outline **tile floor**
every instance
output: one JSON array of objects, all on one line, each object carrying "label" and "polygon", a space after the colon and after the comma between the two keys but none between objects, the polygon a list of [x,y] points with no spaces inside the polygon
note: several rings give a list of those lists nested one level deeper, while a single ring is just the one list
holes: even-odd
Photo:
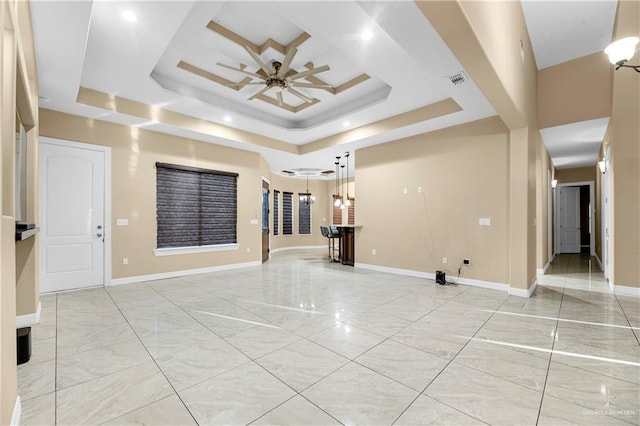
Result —
[{"label": "tile floor", "polygon": [[19,393],[23,401],[22,425],[128,424],[293,424],[420,425],[435,424],[550,425],[561,424],[640,425],[640,299],[611,295],[601,273],[590,270],[587,259],[577,256],[559,256],[530,299],[515,298],[503,292],[460,286],[440,286],[428,280],[365,271],[325,262],[323,250],[278,253],[262,267],[42,296],[42,322],[33,328],[33,358],[19,369]]}]

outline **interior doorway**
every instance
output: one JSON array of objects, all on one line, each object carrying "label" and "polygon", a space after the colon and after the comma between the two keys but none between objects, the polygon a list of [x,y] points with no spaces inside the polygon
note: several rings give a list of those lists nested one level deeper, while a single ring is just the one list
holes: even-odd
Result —
[{"label": "interior doorway", "polygon": [[269,222],[269,211],[270,213],[269,204],[269,182],[263,178],[262,181],[262,249],[262,263],[266,262],[269,258],[270,249],[269,245],[270,241]]},{"label": "interior doorway", "polygon": [[565,183],[557,185],[556,202],[556,221],[555,225],[556,235],[556,253],[582,254],[589,256],[595,256],[595,228],[594,205],[594,181],[584,182]]},{"label": "interior doorway", "polygon": [[39,179],[40,193],[39,197],[40,219],[40,293],[51,292],[106,285],[110,278],[110,231],[108,227],[110,220],[110,147],[64,141],[41,137],[39,147]]}]

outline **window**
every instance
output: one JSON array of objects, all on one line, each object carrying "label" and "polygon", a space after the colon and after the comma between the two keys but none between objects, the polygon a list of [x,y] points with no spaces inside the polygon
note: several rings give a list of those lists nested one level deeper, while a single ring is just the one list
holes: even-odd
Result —
[{"label": "window", "polygon": [[333,202],[334,200],[333,209],[333,213],[332,224],[335,225],[341,225],[342,223],[342,210],[339,205],[337,208],[335,205],[335,201],[341,198],[337,195],[333,195]]},{"label": "window", "polygon": [[237,243],[237,174],[162,163],[156,163],[157,181],[156,193],[157,221],[157,248],[165,248],[207,246]]},{"label": "window", "polygon": [[311,208],[312,204],[301,197],[309,194],[305,193],[300,193],[299,196],[298,214],[299,218],[298,222],[299,226],[298,233],[301,235],[311,235]]},{"label": "window", "polygon": [[274,190],[273,203],[273,234],[275,235],[279,235],[279,201],[280,191]]},{"label": "window", "polygon": [[283,192],[283,206],[282,211],[283,231],[283,235],[293,235],[293,193],[289,192]]}]

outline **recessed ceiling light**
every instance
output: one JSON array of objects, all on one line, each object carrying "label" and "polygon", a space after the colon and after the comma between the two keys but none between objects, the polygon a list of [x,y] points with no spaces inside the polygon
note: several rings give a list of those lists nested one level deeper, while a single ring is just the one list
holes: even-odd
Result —
[{"label": "recessed ceiling light", "polygon": [[348,121],[344,121],[343,123],[343,127],[348,127],[350,124],[350,122]]},{"label": "recessed ceiling light", "polygon": [[224,116],[223,120],[226,122],[230,122],[232,121],[232,117],[228,115]]},{"label": "recessed ceiling light", "polygon": [[138,21],[138,17],[137,16],[133,11],[129,10],[126,10],[121,13],[122,18],[129,22],[134,23]]},{"label": "recessed ceiling light", "polygon": [[361,36],[361,39],[366,41],[372,39],[373,35],[373,34],[370,30],[366,29],[364,30],[363,30],[360,36]]}]

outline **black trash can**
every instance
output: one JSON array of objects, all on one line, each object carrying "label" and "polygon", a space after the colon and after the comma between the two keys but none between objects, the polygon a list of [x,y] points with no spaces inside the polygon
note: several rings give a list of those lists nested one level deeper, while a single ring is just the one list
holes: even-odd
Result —
[{"label": "black trash can", "polygon": [[31,356],[31,327],[26,327],[17,329],[17,365],[23,364],[29,361]]}]

